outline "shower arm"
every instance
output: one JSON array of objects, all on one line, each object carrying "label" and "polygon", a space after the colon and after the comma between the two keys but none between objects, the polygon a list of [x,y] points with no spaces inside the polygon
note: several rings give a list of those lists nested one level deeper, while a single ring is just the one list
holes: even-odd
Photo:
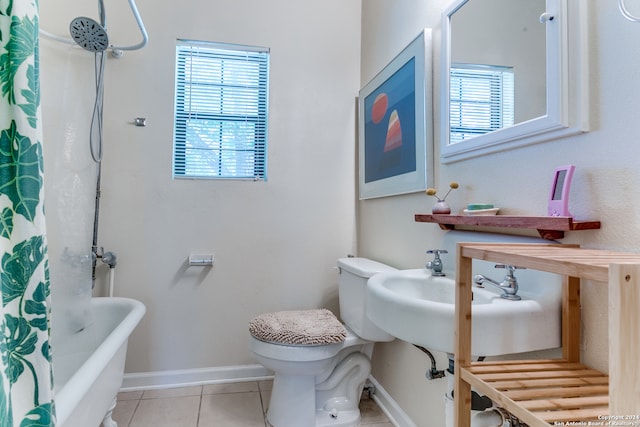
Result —
[{"label": "shower arm", "polygon": [[[142,41],[136,45],[124,46],[109,46],[109,48],[114,54],[114,56],[122,56],[122,51],[131,50],[137,50],[145,47],[148,42],[148,35],[134,0],[128,0],[132,12],[142,35]],[[75,42],[71,39],[50,33],[40,28],[39,33],[50,39],[73,46],[77,46]]]},{"label": "shower arm", "polygon": [[141,17],[139,13],[136,5],[134,0],[128,0],[129,5],[132,12],[139,28],[142,36],[142,41],[138,44],[127,46],[110,46],[110,48],[113,52],[118,51],[138,50],[146,46],[148,42],[148,35]]}]

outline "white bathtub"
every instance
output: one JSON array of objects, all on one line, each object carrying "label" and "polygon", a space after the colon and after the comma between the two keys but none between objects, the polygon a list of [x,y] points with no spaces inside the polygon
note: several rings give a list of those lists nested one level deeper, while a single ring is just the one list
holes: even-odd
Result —
[{"label": "white bathtub", "polygon": [[[106,415],[110,415],[115,403],[115,398],[122,382],[128,338],[141,319],[147,309],[141,302],[126,298],[92,298],[93,320],[91,325],[62,342],[53,344],[54,395],[57,417],[59,427],[98,427]],[[115,426],[106,420],[105,427]]]}]

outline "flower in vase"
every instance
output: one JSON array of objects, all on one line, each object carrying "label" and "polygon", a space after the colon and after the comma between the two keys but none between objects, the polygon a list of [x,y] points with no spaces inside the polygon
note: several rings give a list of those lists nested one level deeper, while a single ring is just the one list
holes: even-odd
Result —
[{"label": "flower in vase", "polygon": [[450,187],[447,192],[442,198],[437,195],[437,190],[434,188],[428,188],[425,193],[429,196],[433,196],[437,198],[438,202],[444,202],[449,194],[453,189],[455,189],[459,188],[459,184],[456,182],[452,182],[449,184],[449,188]]}]

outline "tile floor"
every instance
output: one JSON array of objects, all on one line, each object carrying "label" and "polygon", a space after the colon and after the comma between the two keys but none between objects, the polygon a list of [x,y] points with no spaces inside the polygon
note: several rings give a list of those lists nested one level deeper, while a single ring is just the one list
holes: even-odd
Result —
[{"label": "tile floor", "polygon": [[[178,388],[118,393],[118,401],[113,417],[120,427],[270,427],[265,418],[271,391],[272,381],[252,381],[239,383],[207,385]],[[370,427],[394,427],[373,400],[369,399],[365,394],[360,404],[362,421],[360,425]]]}]

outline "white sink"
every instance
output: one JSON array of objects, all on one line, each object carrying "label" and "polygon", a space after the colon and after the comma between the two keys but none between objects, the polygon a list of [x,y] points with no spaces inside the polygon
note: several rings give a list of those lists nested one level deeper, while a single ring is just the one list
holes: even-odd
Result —
[{"label": "white sink", "polygon": [[[430,275],[430,271],[423,269],[415,269],[376,274],[367,281],[367,315],[379,327],[399,339],[433,350],[454,353],[455,341],[455,280],[451,277],[436,277]],[[540,284],[523,289],[521,280],[521,288],[518,294],[523,298],[517,302],[500,298],[500,290],[490,287],[473,289],[472,320],[472,354],[476,356],[492,356],[561,347],[561,294],[557,287]]]}]

